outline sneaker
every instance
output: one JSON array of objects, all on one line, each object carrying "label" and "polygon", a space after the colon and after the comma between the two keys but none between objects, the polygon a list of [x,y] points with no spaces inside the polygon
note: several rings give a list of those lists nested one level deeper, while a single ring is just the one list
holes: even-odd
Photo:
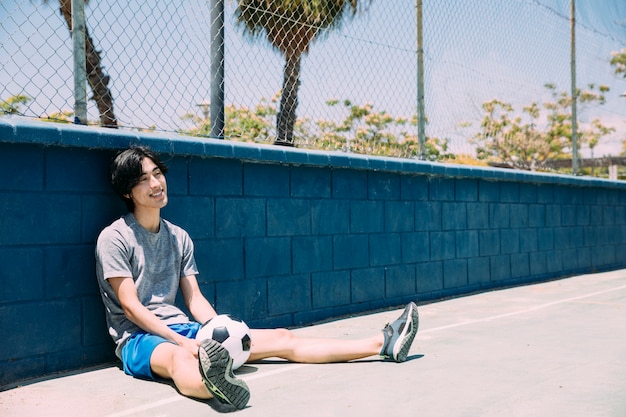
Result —
[{"label": "sneaker", "polygon": [[218,342],[211,339],[207,339],[202,341],[198,351],[199,363],[199,367],[203,382],[207,388],[218,401],[229,404],[239,409],[244,408],[249,400],[250,396],[249,388],[245,382],[235,377],[232,371],[232,358],[226,349]]},{"label": "sneaker", "polygon": [[392,323],[385,326],[382,331],[384,335],[384,342],[380,355],[386,358],[390,358],[397,362],[405,362],[412,343],[419,327],[419,319],[417,306],[414,302],[410,302],[405,308],[401,316]]}]

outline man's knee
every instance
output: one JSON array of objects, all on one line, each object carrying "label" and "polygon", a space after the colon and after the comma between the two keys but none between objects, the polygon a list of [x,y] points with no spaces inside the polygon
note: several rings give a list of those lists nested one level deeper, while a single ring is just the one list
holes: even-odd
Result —
[{"label": "man's knee", "polygon": [[197,363],[197,359],[187,350],[171,343],[163,343],[154,350],[150,360],[151,366],[154,372],[161,376],[171,378],[175,376],[176,372],[191,366]]},{"label": "man's knee", "polygon": [[296,338],[295,334],[291,331],[285,328],[276,328],[278,329],[274,329],[275,333],[275,338],[280,340],[281,342],[285,343],[291,341]]}]

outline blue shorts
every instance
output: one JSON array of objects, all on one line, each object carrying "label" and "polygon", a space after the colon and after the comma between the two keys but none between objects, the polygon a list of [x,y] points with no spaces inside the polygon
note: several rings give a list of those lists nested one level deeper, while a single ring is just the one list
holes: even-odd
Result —
[{"label": "blue shorts", "polygon": [[[150,365],[150,358],[155,348],[162,343],[172,343],[172,342],[159,336],[143,332],[138,332],[130,336],[125,343],[121,351],[123,367],[125,373],[138,378],[155,380]],[[201,326],[199,323],[195,322],[180,324],[175,324],[167,326],[177,333],[186,337],[193,339],[196,335]]]}]

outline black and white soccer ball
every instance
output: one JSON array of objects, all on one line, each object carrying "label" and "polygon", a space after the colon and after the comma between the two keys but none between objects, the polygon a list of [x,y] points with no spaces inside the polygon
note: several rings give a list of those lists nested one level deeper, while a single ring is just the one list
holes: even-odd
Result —
[{"label": "black and white soccer ball", "polygon": [[246,362],[250,355],[251,340],[250,329],[243,320],[227,314],[222,314],[216,316],[202,325],[195,338],[199,340],[212,339],[221,343],[228,351],[233,360],[232,370],[236,370]]}]

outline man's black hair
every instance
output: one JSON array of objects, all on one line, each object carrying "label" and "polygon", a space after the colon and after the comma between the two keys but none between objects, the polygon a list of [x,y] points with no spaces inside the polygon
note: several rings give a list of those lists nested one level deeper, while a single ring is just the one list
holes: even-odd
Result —
[{"label": "man's black hair", "polygon": [[153,161],[163,174],[167,174],[168,168],[152,150],[145,146],[131,146],[129,149],[119,152],[112,162],[110,167],[111,183],[115,191],[125,203],[127,208],[130,212],[134,212],[134,204],[131,198],[128,197],[133,187],[137,185],[143,173],[142,166],[143,159],[147,157]]}]

